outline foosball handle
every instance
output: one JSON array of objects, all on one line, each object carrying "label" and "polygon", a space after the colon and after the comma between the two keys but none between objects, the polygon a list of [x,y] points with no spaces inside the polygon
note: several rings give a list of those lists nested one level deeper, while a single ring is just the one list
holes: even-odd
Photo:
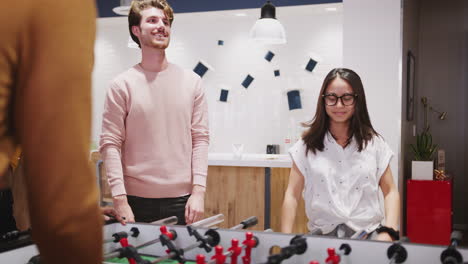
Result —
[{"label": "foosball handle", "polygon": [[243,248],[239,247],[239,240],[235,239],[232,239],[231,242],[231,247],[227,250],[231,252],[232,252],[231,257],[231,264],[237,264],[237,260],[238,256],[242,253],[242,249]]},{"label": "foosball handle", "polygon": [[241,225],[243,225],[243,228],[241,229],[246,229],[250,227],[254,226],[258,224],[258,218],[256,216],[252,216],[248,218],[241,222]]}]

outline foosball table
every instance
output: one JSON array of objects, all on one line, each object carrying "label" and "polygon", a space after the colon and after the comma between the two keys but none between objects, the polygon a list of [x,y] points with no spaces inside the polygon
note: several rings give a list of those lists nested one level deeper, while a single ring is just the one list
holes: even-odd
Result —
[{"label": "foosball table", "polygon": [[[276,233],[271,230],[259,231],[243,230],[256,223],[256,218],[252,217],[229,229],[217,229],[214,224],[219,223],[220,215],[200,221],[196,224],[186,226],[137,223],[130,223],[124,226],[119,223],[108,224],[104,228],[104,263],[134,263],[138,264],[161,263],[176,263],[217,264],[228,263],[251,264],[302,263],[306,264],[329,263],[333,264],[342,263],[423,263],[428,264],[435,263],[464,263],[468,258],[468,249],[457,248],[458,241],[461,237],[454,236],[449,246],[436,246],[399,242],[395,243],[364,240],[341,239],[321,236]],[[23,264],[32,263],[41,263],[36,246],[28,245],[0,253],[0,263]]]}]

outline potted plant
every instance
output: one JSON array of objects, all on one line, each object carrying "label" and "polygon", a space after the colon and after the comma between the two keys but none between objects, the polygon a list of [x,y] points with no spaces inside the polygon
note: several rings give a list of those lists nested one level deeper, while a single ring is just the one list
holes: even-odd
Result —
[{"label": "potted plant", "polygon": [[433,180],[434,163],[433,159],[433,155],[437,149],[437,145],[432,143],[432,136],[430,133],[428,127],[421,134],[416,135],[416,145],[410,144],[411,149],[414,155],[414,159],[412,162],[412,179],[419,180]]}]

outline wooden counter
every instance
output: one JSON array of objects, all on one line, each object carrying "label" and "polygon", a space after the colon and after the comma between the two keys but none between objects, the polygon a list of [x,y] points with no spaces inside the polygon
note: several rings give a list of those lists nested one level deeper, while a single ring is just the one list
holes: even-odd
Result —
[{"label": "wooden counter", "polygon": [[[225,215],[225,221],[219,227],[227,228],[238,224],[244,219],[251,216],[257,216],[260,222],[253,230],[262,230],[270,228],[277,232],[280,232],[281,220],[281,210],[285,192],[288,183],[290,168],[285,160],[283,156],[276,164],[274,160],[252,160],[232,161],[226,160],[229,164],[218,166],[210,165],[208,169],[207,188],[207,192],[205,198],[205,216],[207,217],[221,213]],[[99,183],[101,188],[101,201],[108,202],[112,200],[107,181],[106,173],[98,152],[92,152],[90,160],[95,164],[96,172],[101,175]],[[295,225],[293,233],[307,233],[307,218],[305,215],[304,203],[302,199],[298,207]],[[211,159],[208,164],[220,164],[220,161]]]}]

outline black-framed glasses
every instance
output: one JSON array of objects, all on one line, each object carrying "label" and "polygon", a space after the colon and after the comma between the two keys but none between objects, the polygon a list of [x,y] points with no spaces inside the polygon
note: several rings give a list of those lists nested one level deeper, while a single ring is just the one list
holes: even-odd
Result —
[{"label": "black-framed glasses", "polygon": [[347,106],[353,105],[357,96],[357,94],[352,94],[346,93],[341,96],[337,96],[336,94],[323,94],[322,97],[323,98],[326,105],[329,106],[334,106],[338,103],[338,99],[340,99],[342,104],[342,105]]}]

